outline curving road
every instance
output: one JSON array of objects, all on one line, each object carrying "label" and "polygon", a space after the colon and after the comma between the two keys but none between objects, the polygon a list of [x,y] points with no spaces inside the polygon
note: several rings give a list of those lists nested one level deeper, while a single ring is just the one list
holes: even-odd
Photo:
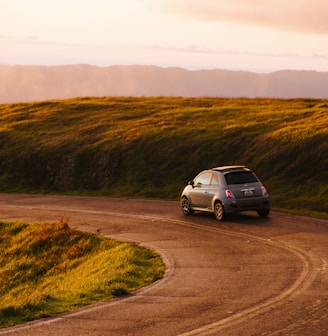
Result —
[{"label": "curving road", "polygon": [[224,222],[217,222],[211,215],[197,214],[191,217],[182,216],[178,202],[80,197],[25,195],[0,195],[1,220],[9,221],[19,219],[26,221],[55,221],[67,216],[72,227],[121,240],[133,241],[155,249],[161,253],[168,267],[165,278],[126,298],[101,303],[55,317],[0,330],[0,335],[59,335],[63,336],[92,335],[235,335],[328,335],[328,221],[278,213],[272,213],[268,219],[261,219],[252,213],[241,215]]}]

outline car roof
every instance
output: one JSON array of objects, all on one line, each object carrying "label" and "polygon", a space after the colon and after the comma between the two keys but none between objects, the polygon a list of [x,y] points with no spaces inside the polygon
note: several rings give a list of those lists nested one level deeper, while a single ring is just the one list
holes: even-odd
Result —
[{"label": "car roof", "polygon": [[248,167],[240,165],[234,165],[232,166],[224,166],[212,168],[212,170],[222,172],[240,171],[251,171]]}]

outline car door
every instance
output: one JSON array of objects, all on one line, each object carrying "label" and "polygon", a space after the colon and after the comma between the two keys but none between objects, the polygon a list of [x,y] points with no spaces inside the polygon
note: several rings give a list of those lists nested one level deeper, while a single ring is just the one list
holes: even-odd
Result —
[{"label": "car door", "polygon": [[193,206],[193,207],[206,209],[207,208],[208,196],[208,189],[210,184],[212,172],[204,172],[202,173],[201,173],[194,179],[194,183],[193,188],[190,192],[190,199]]},{"label": "car door", "polygon": [[212,173],[209,185],[205,188],[203,189],[204,191],[204,203],[205,201],[204,208],[205,208],[212,211],[213,209],[213,199],[218,192],[219,186],[219,179],[215,173]]}]

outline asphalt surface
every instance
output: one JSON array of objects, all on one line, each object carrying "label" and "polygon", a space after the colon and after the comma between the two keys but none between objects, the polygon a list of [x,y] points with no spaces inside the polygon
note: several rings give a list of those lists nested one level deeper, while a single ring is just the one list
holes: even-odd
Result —
[{"label": "asphalt surface", "polygon": [[64,217],[68,217],[70,226],[82,230],[100,234],[117,239],[131,241],[157,250],[162,256],[167,265],[167,271],[163,279],[125,298],[104,302],[50,318],[0,330],[0,335],[48,336],[91,335],[235,335],[328,335],[328,221],[278,213],[273,213],[266,219],[262,219],[252,212],[239,215],[227,221],[217,222],[212,215],[198,213],[186,218],[181,212],[178,202],[81,197],[25,195],[0,195],[0,220],[47,221],[57,221]]}]

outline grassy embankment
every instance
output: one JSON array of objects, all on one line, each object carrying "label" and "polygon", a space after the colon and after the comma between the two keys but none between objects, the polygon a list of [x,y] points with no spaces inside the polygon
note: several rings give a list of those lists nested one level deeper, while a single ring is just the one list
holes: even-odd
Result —
[{"label": "grassy embankment", "polygon": [[160,257],[152,251],[141,247],[70,229],[66,221],[55,224],[37,223],[32,224],[14,223],[0,223],[0,294],[1,298],[0,307],[0,328],[35,319],[50,316],[85,305],[106,299],[127,294],[162,277],[165,269]]},{"label": "grassy embankment", "polygon": [[282,100],[277,99],[157,98],[87,98],[22,104],[0,105],[0,192],[60,192],[74,194],[88,194],[113,196],[176,199],[186,182],[202,169],[227,164],[245,164],[254,169],[270,192],[273,208],[304,214],[327,217],[328,201],[328,101],[308,99]]}]

